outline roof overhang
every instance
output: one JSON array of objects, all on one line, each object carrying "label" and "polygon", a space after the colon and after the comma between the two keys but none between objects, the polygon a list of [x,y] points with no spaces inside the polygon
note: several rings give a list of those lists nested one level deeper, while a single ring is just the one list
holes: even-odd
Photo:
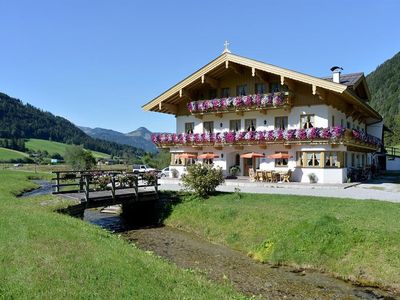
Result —
[{"label": "roof overhang", "polygon": [[[366,111],[374,119],[382,119],[381,116],[360,98],[351,91],[346,85],[332,82],[327,80],[302,73],[262,62],[233,54],[225,52],[212,61],[152,100],[141,107],[146,111],[153,111],[176,114],[174,106],[167,102],[174,97],[182,97],[185,88],[197,83],[203,83],[207,74],[214,71],[219,68],[224,68],[228,69],[230,63],[240,65],[246,67],[251,68],[253,76],[258,71],[271,73],[280,77],[282,85],[286,79],[297,81],[310,85],[313,92],[320,88],[328,90],[342,95],[346,98],[356,103]],[[356,85],[364,84],[368,94],[369,92],[364,75]]]}]

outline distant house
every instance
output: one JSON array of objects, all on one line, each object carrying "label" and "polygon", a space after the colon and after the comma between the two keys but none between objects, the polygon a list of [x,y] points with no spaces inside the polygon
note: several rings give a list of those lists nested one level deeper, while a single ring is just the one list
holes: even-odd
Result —
[{"label": "distant house", "polygon": [[[300,182],[309,182],[309,174],[316,174],[319,183],[341,183],[346,181],[348,168],[360,168],[377,165],[376,153],[380,152],[383,129],[382,116],[368,105],[370,93],[363,73],[341,74],[341,68],[332,68],[333,73],[331,77],[319,78],[233,54],[226,49],[221,55],[206,65],[143,106],[143,110],[176,115],[176,132],[155,134],[152,138],[158,148],[170,148],[171,158],[171,168],[183,174],[188,164],[193,163],[194,157],[203,157],[202,162],[211,163],[222,168],[226,175],[232,166],[240,166],[241,175],[248,175],[250,169],[285,171],[292,170],[292,180]],[[241,156],[250,152],[258,153],[260,157],[245,158]]]}]

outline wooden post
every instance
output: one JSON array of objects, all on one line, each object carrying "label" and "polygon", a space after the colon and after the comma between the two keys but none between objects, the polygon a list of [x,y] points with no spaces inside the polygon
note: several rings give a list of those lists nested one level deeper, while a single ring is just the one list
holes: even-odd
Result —
[{"label": "wooden post", "polygon": [[138,187],[138,183],[139,185],[138,180],[138,176],[135,176],[134,182],[134,186],[136,197],[137,202],[139,200]]},{"label": "wooden post", "polygon": [[112,197],[115,202],[115,174],[112,174],[111,179],[111,187]]},{"label": "wooden post", "polygon": [[60,180],[60,176],[59,172],[56,172],[56,191],[57,193],[61,190],[59,188]]},{"label": "wooden post", "polygon": [[86,202],[89,202],[89,175],[85,175],[85,198]]},{"label": "wooden post", "polygon": [[79,192],[83,191],[83,176],[82,172],[78,175],[80,176],[79,181]]},{"label": "wooden post", "polygon": [[154,187],[156,192],[158,193],[158,178],[156,174],[155,176],[155,180]]}]

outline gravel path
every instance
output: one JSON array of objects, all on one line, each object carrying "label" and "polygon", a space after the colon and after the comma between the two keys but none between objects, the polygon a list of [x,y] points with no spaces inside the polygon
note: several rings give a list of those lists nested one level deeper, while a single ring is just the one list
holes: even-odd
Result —
[{"label": "gravel path", "polygon": [[[356,186],[345,189],[335,188],[326,189],[314,188],[301,188],[279,187],[261,187],[257,186],[251,187],[246,186],[244,187],[240,187],[240,191],[246,193],[273,194],[301,195],[310,196],[330,197],[343,198],[348,198],[362,200],[371,200],[386,201],[400,203],[400,193],[369,189],[358,187]],[[164,183],[159,186],[160,190],[170,190],[177,191],[182,189],[181,185],[174,183]],[[234,192],[236,186],[220,186],[216,190],[226,192]]]}]

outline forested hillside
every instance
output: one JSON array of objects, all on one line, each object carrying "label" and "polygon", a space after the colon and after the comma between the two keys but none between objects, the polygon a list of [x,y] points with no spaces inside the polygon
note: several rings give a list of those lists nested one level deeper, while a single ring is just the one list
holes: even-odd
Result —
[{"label": "forested hillside", "polygon": [[393,57],[382,64],[374,71],[367,76],[368,83],[372,96],[370,103],[370,105],[380,113],[384,118],[385,125],[394,131],[393,135],[390,134],[385,137],[387,145],[400,145],[400,52]]},{"label": "forested hillside", "polygon": [[112,155],[123,157],[139,156],[143,154],[144,150],[133,147],[90,137],[72,123],[66,119],[41,110],[29,104],[23,104],[21,100],[10,97],[6,94],[0,93],[0,138],[34,138],[48,140],[70,144],[82,145],[87,149],[106,153]]}]

